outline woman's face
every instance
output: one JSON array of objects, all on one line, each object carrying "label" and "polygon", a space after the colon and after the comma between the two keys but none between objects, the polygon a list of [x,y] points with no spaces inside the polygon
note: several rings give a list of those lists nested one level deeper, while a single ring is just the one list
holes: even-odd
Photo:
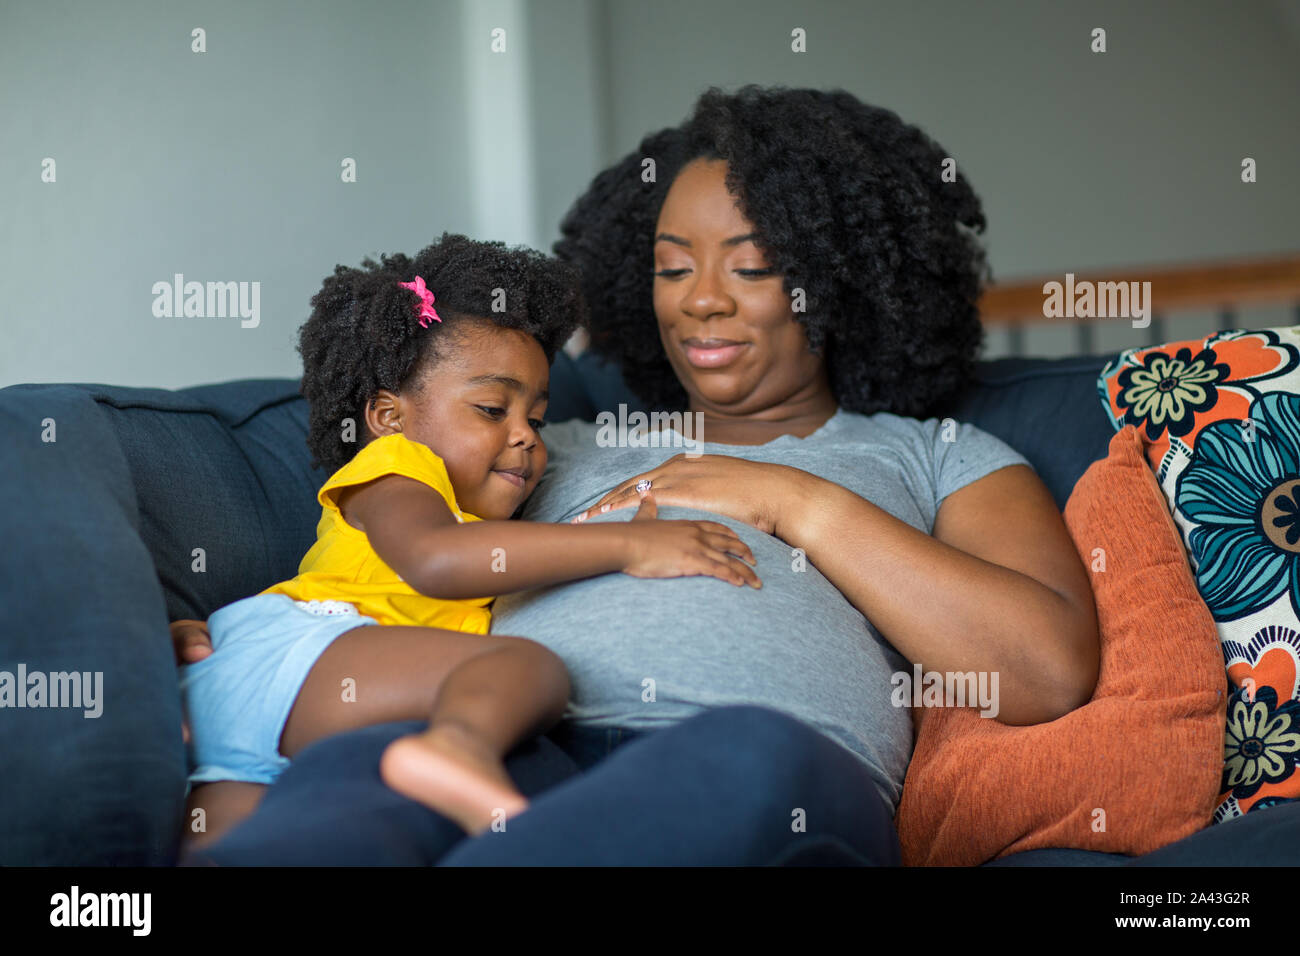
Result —
[{"label": "woman's face", "polygon": [[725,185],[726,161],[697,159],[684,167],[669,189],[655,229],[653,302],[663,348],[676,374],[690,398],[690,410],[742,416],[776,406],[812,388],[826,388],[823,359],[809,351],[806,334],[796,319],[781,279],[755,243],[754,227],[741,213]]}]

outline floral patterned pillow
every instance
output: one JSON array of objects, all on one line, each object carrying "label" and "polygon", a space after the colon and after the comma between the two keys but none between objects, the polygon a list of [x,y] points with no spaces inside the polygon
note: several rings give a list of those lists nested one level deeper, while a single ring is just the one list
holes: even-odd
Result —
[{"label": "floral patterned pillow", "polygon": [[1223,774],[1215,824],[1262,808],[1300,800],[1300,519],[1300,326],[1268,329],[1222,331],[1206,338],[1125,351],[1103,369],[1098,380],[1100,396],[1115,429],[1135,424],[1184,542],[1199,590],[1216,623],[1232,693],[1228,703]]}]

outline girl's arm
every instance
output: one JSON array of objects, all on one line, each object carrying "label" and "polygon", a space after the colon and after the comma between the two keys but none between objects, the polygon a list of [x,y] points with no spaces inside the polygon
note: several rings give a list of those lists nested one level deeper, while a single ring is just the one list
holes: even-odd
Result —
[{"label": "girl's arm", "polygon": [[642,577],[669,577],[705,574],[739,585],[759,586],[757,575],[740,558],[755,562],[751,551],[729,527],[713,521],[655,521],[656,504],[648,497],[633,521],[577,526],[492,519],[459,524],[441,495],[421,482],[403,476],[391,475],[343,491],[338,502],[345,521],[366,533],[377,555],[415,590],[427,596],[450,600],[482,597],[535,588],[611,572],[624,572]]}]

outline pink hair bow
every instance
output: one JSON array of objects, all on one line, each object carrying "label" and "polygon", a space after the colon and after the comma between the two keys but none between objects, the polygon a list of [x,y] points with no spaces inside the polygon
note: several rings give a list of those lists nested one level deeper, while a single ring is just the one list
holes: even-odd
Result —
[{"label": "pink hair bow", "polygon": [[433,305],[435,298],[432,292],[428,290],[422,277],[416,275],[414,282],[401,282],[398,286],[415,292],[420,298],[422,303],[419,315],[419,325],[428,328],[429,320],[442,321],[434,309]]}]

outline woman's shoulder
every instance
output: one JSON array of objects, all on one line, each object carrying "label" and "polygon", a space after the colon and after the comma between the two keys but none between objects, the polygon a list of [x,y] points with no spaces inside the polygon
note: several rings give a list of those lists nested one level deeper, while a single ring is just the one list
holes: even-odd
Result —
[{"label": "woman's shoulder", "polygon": [[842,409],[837,416],[839,427],[834,430],[832,437],[843,441],[869,443],[887,443],[902,442],[910,444],[929,443],[942,421],[936,418],[922,419],[883,411],[863,413]]},{"label": "woman's shoulder", "polygon": [[1002,440],[971,422],[958,419],[951,416],[921,418],[882,411],[865,414],[844,410],[844,427],[841,431],[845,436],[865,440],[878,439],[885,435],[923,444],[930,448],[937,442],[954,442],[960,437],[976,437],[1005,445]]},{"label": "woman's shoulder", "polygon": [[941,498],[955,486],[996,469],[1014,464],[1032,465],[1023,455],[1006,441],[973,423],[948,416],[921,419],[882,411],[867,415],[850,412],[846,414],[844,426],[839,433],[847,441],[879,445],[892,445],[913,454],[934,477]]},{"label": "woman's shoulder", "polygon": [[[1033,465],[1005,441],[974,424],[948,416],[922,419],[883,411],[870,414],[846,412],[825,457],[858,463],[855,467],[866,469],[865,461],[873,462],[870,487],[859,493],[890,511],[891,502],[905,510],[905,497],[919,503],[922,514],[920,527],[928,530],[941,503],[952,493],[993,472],[1011,465]],[[891,474],[898,484],[891,491],[888,485]]]}]

